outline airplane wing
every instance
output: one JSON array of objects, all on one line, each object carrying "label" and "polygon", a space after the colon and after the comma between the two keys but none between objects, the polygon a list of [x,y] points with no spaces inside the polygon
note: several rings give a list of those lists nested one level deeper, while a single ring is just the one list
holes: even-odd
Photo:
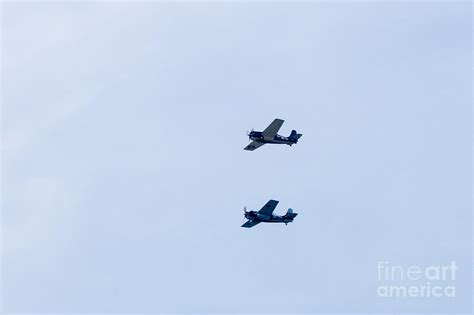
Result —
[{"label": "airplane wing", "polygon": [[274,119],[274,120],[263,132],[263,136],[266,138],[271,138],[273,139],[278,132],[284,122],[284,120],[278,119]]},{"label": "airplane wing", "polygon": [[279,202],[280,201],[273,200],[269,200],[262,208],[262,209],[258,211],[258,213],[266,215],[271,215],[275,209]]},{"label": "airplane wing", "polygon": [[252,151],[264,145],[265,143],[254,141],[252,141],[249,145],[244,148],[244,150]]},{"label": "airplane wing", "polygon": [[260,223],[260,221],[256,221],[248,220],[248,221],[244,223],[241,227],[250,228]]}]

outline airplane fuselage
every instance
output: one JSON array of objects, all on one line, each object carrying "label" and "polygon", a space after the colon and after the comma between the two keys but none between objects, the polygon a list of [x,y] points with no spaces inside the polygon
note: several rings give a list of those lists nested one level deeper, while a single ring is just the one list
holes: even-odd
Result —
[{"label": "airplane fuselage", "polygon": [[281,216],[277,215],[266,215],[259,213],[256,211],[249,211],[245,213],[245,218],[249,220],[264,222],[273,223],[284,223],[286,224],[290,222],[293,222],[294,217],[288,217],[285,215]]},{"label": "airplane fuselage", "polygon": [[286,144],[291,146],[292,145],[297,143],[298,139],[294,138],[286,137],[276,134],[273,138],[264,137],[263,132],[255,131],[253,131],[249,133],[249,139],[255,141],[263,143],[276,144]]}]

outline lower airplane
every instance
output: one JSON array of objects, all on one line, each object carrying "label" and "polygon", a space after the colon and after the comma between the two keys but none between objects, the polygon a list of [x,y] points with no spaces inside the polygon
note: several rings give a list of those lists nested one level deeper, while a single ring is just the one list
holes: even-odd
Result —
[{"label": "lower airplane", "polygon": [[269,200],[262,208],[262,209],[258,211],[246,211],[246,208],[244,208],[244,217],[249,220],[243,224],[241,227],[250,228],[262,222],[275,223],[285,223],[285,225],[293,221],[298,214],[293,212],[293,211],[290,207],[286,214],[282,216],[274,215],[273,212],[280,201],[274,200]]},{"label": "lower airplane", "polygon": [[252,142],[243,149],[245,150],[252,151],[262,146],[267,143],[276,144],[286,144],[291,146],[297,143],[302,134],[298,134],[296,130],[292,130],[291,134],[287,137],[282,136],[277,134],[279,130],[284,122],[284,120],[280,119],[275,119],[263,132],[257,131],[252,131],[247,134]]}]

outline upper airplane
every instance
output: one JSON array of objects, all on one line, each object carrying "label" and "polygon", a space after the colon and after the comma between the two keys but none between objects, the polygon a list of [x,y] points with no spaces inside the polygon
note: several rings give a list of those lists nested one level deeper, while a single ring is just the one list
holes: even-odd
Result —
[{"label": "upper airplane", "polygon": [[273,211],[274,211],[279,202],[280,201],[274,200],[269,200],[262,208],[262,209],[258,211],[246,211],[246,208],[244,208],[244,217],[249,220],[243,224],[241,227],[250,228],[262,222],[281,223],[285,223],[285,225],[293,221],[298,214],[293,212],[293,211],[290,207],[284,216],[273,215]]},{"label": "upper airplane", "polygon": [[244,148],[244,150],[252,151],[262,146],[266,143],[281,144],[286,144],[291,146],[297,143],[302,134],[297,133],[296,130],[292,130],[291,134],[287,137],[282,136],[277,134],[279,130],[284,122],[284,120],[280,119],[276,119],[262,132],[252,130],[248,135],[250,140],[253,140],[249,145]]}]

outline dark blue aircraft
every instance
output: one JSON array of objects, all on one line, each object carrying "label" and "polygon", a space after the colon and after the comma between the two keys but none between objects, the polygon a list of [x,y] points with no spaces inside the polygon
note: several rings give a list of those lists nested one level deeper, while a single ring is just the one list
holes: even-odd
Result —
[{"label": "dark blue aircraft", "polygon": [[275,119],[265,130],[261,132],[252,130],[251,132],[247,134],[250,140],[253,140],[249,145],[244,148],[244,150],[252,151],[262,146],[267,143],[276,144],[286,144],[291,146],[297,143],[302,134],[297,133],[296,130],[292,130],[291,134],[287,137],[282,136],[277,134],[279,130],[284,122],[284,120],[279,119]]},{"label": "dark blue aircraft", "polygon": [[250,228],[262,222],[275,223],[285,223],[286,226],[289,222],[293,222],[294,218],[299,214],[293,213],[293,209],[289,208],[286,214],[282,216],[274,215],[273,212],[280,201],[274,200],[269,200],[261,210],[257,211],[246,211],[246,208],[244,208],[244,217],[249,220],[243,224],[241,227]]}]

